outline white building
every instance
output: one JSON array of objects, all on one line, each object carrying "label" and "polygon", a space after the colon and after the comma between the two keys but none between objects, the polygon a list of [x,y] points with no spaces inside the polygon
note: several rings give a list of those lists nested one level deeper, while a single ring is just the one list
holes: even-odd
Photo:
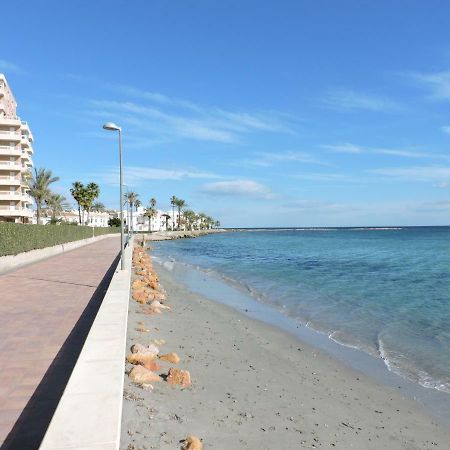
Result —
[{"label": "white building", "polygon": [[[112,215],[107,212],[90,212],[89,218],[86,211],[84,214],[84,218],[86,226],[97,227],[109,227],[108,222]],[[74,223],[79,224],[79,214],[77,209],[70,210],[64,211],[59,215],[57,217],[58,221],[65,223]],[[40,222],[45,225],[51,223],[51,215],[44,211],[41,216]],[[36,223],[36,214],[34,214],[33,223]]]}]

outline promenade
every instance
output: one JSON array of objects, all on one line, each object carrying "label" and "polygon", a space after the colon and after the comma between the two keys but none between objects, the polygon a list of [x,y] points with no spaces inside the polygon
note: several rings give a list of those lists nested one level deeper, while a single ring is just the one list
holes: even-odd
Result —
[{"label": "promenade", "polygon": [[16,449],[25,450],[38,448],[74,366],[85,339],[106,291],[118,260],[119,236],[114,236],[16,270],[0,276],[0,449]]}]

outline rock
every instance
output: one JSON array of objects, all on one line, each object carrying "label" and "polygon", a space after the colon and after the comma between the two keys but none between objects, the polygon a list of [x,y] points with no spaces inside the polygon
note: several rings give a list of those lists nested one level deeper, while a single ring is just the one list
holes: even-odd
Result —
[{"label": "rock", "polygon": [[132,289],[136,290],[140,290],[139,289],[146,286],[146,283],[143,281],[139,279],[137,279],[133,281],[132,285]]},{"label": "rock", "polygon": [[203,445],[201,441],[198,437],[192,435],[187,437],[184,441],[182,447],[181,445],[181,450],[201,450],[203,449]]},{"label": "rock", "polygon": [[155,359],[156,355],[155,355],[151,353],[132,353],[127,356],[127,361],[132,364],[135,365],[145,365],[149,363]]},{"label": "rock", "polygon": [[160,354],[159,353],[159,349],[155,344],[152,343],[147,347],[147,351],[155,354],[156,355]]},{"label": "rock", "polygon": [[134,329],[137,330],[135,331],[146,333],[150,331],[150,330],[144,327],[138,327]]},{"label": "rock", "polygon": [[158,346],[161,346],[167,343],[166,342],[164,339],[156,339],[152,341],[154,342],[153,343]]},{"label": "rock", "polygon": [[171,308],[162,304],[157,300],[152,300],[149,305],[151,308],[164,309],[170,310]]},{"label": "rock", "polygon": [[144,364],[144,367],[154,372],[160,371],[161,369],[161,367],[156,361],[152,360],[153,361],[149,361]]},{"label": "rock", "polygon": [[142,388],[147,391],[153,391],[154,388],[152,384],[148,384],[144,383],[146,384],[142,384]]},{"label": "rock", "polygon": [[151,384],[152,382],[156,382],[161,381],[161,377],[150,370],[140,365],[138,365],[133,367],[133,368],[128,375],[132,382],[139,384]]},{"label": "rock", "polygon": [[170,368],[167,376],[166,381],[171,385],[179,385],[184,388],[190,385],[191,384],[191,380],[189,371],[185,371],[180,369],[174,368]]},{"label": "rock", "polygon": [[132,353],[145,352],[147,348],[143,345],[139,343],[135,343],[137,344],[132,345],[131,350]]},{"label": "rock", "polygon": [[137,291],[133,291],[132,298],[139,303],[144,304],[147,302],[147,296],[144,290],[138,290]]},{"label": "rock", "polygon": [[177,364],[180,362],[180,358],[179,357],[175,352],[171,352],[171,353],[160,355],[159,358],[161,360],[175,364]]},{"label": "rock", "polygon": [[166,300],[166,295],[164,292],[153,290],[152,290],[148,292],[148,300],[152,300],[150,301],[156,300],[162,302]]}]

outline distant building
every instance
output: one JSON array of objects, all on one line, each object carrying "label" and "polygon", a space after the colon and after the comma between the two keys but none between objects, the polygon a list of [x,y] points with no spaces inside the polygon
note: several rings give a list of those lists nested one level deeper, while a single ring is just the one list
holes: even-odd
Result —
[{"label": "distant building", "polygon": [[20,120],[16,113],[17,104],[4,75],[0,73],[0,222],[10,222],[27,223],[31,222],[33,216],[32,199],[28,193],[27,174],[33,165],[31,157],[33,153],[32,143],[33,137],[27,123]]},{"label": "distant building", "polygon": [[[101,227],[109,227],[108,221],[113,215],[107,212],[90,212],[88,217],[86,211],[84,217],[86,226]],[[56,217],[59,223],[68,223],[79,224],[79,215],[78,210],[70,210],[64,211]],[[51,219],[50,215],[43,211],[40,221],[40,223],[46,225],[50,223]],[[33,219],[33,223],[36,223],[36,216],[34,213]]]}]

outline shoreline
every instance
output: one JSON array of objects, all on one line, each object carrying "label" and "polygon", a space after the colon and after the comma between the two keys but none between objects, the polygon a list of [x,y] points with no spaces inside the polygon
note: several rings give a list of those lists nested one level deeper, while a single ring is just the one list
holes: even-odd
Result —
[{"label": "shoreline", "polygon": [[174,278],[188,289],[215,302],[230,306],[239,313],[248,316],[261,322],[275,327],[293,336],[301,342],[305,342],[315,348],[326,352],[336,359],[339,363],[364,373],[372,379],[394,389],[401,389],[404,394],[426,408],[429,414],[450,428],[450,395],[446,390],[438,389],[432,386],[424,386],[418,381],[407,377],[390,368],[388,363],[381,355],[347,342],[343,342],[334,336],[335,332],[323,331],[319,328],[311,325],[310,321],[302,321],[297,317],[293,317],[285,313],[282,308],[269,301],[265,294],[255,291],[245,284],[230,278],[214,270],[170,258],[154,256],[154,260],[157,264],[169,270]]},{"label": "shoreline", "polygon": [[[125,380],[125,393],[121,448],[177,448],[178,442],[189,434],[195,434],[203,439],[206,448],[278,449],[331,447],[338,448],[397,449],[445,448],[450,439],[450,430],[432,419],[420,406],[397,391],[373,380],[366,375],[346,366],[325,352],[299,340],[287,332],[247,316],[234,309],[186,289],[185,285],[178,283],[169,271],[158,265],[161,282],[168,294],[168,303],[173,309],[159,316],[144,316],[133,301],[130,306],[128,345],[144,340],[163,339],[168,342],[161,348],[164,352],[176,351],[181,358],[180,367],[190,371],[193,382],[189,388],[182,390],[175,389],[163,383],[156,383],[153,392],[147,392]],[[146,336],[136,331],[137,322],[143,322],[150,331]]]}]

